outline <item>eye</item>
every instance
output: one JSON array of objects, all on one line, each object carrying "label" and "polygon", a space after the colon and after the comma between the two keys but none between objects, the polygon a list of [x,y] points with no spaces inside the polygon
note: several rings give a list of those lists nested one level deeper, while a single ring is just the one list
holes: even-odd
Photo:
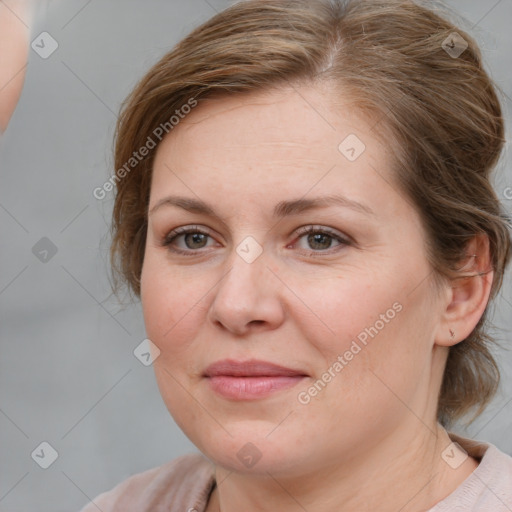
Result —
[{"label": "eye", "polygon": [[202,230],[197,226],[190,226],[177,228],[169,233],[165,238],[162,245],[167,247],[170,251],[183,254],[189,254],[212,245],[210,242],[214,242],[211,236],[206,232]]},{"label": "eye", "polygon": [[[287,248],[298,248],[304,251],[309,255],[314,255],[324,252],[333,253],[332,249],[336,249],[337,247],[351,245],[350,239],[328,228],[319,226],[305,226],[297,231],[298,238]],[[189,226],[176,228],[168,234],[162,242],[163,246],[167,247],[169,251],[180,254],[190,255],[194,253],[198,253],[203,249],[214,246],[216,243],[210,234],[198,226]]]},{"label": "eye", "polygon": [[311,254],[322,252],[326,252],[330,249],[351,244],[350,240],[338,233],[331,230],[331,229],[319,226],[306,226],[303,228],[299,229],[297,233],[299,236],[298,241],[295,241],[293,245],[298,245],[298,248],[308,251]]}]

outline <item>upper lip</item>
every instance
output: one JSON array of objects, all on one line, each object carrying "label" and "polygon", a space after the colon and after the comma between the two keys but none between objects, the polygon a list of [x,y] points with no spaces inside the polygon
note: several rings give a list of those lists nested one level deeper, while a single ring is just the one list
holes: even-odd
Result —
[{"label": "upper lip", "polygon": [[203,375],[207,377],[224,376],[247,377],[264,376],[307,376],[303,371],[289,368],[268,362],[254,359],[246,361],[239,361],[228,359],[224,359],[216,362],[208,366]]}]

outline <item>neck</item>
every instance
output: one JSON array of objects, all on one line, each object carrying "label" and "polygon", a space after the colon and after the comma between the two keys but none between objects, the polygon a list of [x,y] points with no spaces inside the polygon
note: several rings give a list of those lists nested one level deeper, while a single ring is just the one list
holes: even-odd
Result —
[{"label": "neck", "polygon": [[299,478],[287,478],[283,475],[273,475],[270,471],[257,475],[237,474],[220,467],[216,467],[216,480],[218,484],[213,493],[207,508],[208,512],[232,512],[242,510],[249,512],[261,512],[279,510],[286,512],[310,510],[317,512],[372,512],[376,510],[380,512],[422,512],[428,510],[455,490],[477,467],[476,461],[470,457],[457,469],[452,468],[441,458],[441,453],[451,442],[447,433],[441,426],[436,424],[429,429],[418,421],[418,427],[408,436],[398,432],[351,460],[329,467],[309,469]]}]

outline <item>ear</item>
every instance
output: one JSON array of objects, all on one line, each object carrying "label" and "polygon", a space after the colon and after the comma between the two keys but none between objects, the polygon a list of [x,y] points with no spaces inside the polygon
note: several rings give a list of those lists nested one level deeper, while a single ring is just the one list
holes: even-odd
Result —
[{"label": "ear", "polygon": [[453,279],[448,286],[450,287],[447,304],[438,327],[435,340],[436,344],[442,346],[453,346],[468,337],[475,327],[483,314],[489,300],[494,274],[492,269],[488,237],[484,235],[477,235],[469,242],[466,252],[466,256],[459,270],[460,276]]}]

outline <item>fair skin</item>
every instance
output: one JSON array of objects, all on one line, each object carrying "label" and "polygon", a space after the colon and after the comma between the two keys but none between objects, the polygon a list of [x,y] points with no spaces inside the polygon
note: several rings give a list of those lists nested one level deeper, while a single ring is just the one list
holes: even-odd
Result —
[{"label": "fair skin", "polygon": [[[153,364],[161,394],[175,421],[198,448],[215,464],[217,485],[208,504],[208,511],[340,511],[417,512],[427,510],[454,490],[478,465],[471,457],[456,470],[448,466],[440,454],[452,442],[436,420],[437,395],[449,346],[467,337],[486,308],[493,272],[435,289],[425,251],[425,238],[418,214],[393,183],[390,152],[371,130],[372,125],[341,100],[334,104],[332,87],[316,85],[221,98],[200,104],[159,144],[154,164],[150,198],[147,241],[141,279],[141,297],[148,336],[161,352]],[[203,373],[209,364],[228,358],[239,361],[258,359],[301,371],[304,376],[296,384],[258,399],[231,399],[217,393]],[[298,402],[298,394],[309,390],[361,334],[396,304],[402,306],[308,404]],[[273,217],[273,211],[278,202],[338,195],[359,203],[373,213],[337,204]],[[348,134],[356,134],[367,148],[355,161],[349,161],[337,148]],[[171,195],[206,202],[214,212],[192,211],[167,203],[154,207]],[[237,253],[237,246],[250,235],[264,250],[251,264]],[[250,442],[262,457],[251,467],[246,467],[236,453]],[[207,234],[179,235],[166,246],[161,244],[179,226]],[[486,243],[474,241],[471,251],[485,265]],[[299,232],[304,225],[317,227],[317,237]]]},{"label": "fair skin", "polygon": [[32,3],[28,0],[9,0],[0,2],[0,134],[5,131],[20,97],[24,81],[29,47],[29,26],[32,16]]}]

